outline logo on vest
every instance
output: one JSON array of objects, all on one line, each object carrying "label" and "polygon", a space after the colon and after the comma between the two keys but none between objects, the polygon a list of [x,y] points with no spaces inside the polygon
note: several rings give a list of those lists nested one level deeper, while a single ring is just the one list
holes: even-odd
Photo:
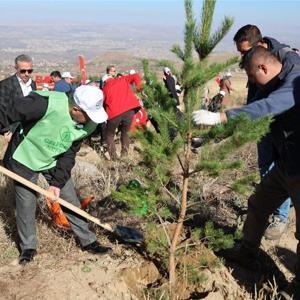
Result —
[{"label": "logo on vest", "polygon": [[68,143],[68,144],[73,142],[75,138],[75,135],[70,131],[68,127],[63,127],[60,131],[60,137],[62,142],[64,143]]}]

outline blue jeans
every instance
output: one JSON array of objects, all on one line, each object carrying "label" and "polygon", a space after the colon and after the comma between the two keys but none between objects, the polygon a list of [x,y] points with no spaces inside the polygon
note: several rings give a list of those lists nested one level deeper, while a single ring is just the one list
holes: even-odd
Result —
[{"label": "blue jeans", "polygon": [[[271,138],[270,134],[268,134],[268,135],[264,137],[258,145],[258,162],[260,173],[261,181],[267,175],[274,166],[273,150]],[[279,217],[282,222],[287,222],[288,218],[288,216],[291,204],[291,198],[287,198],[275,211],[273,214],[274,216]]]}]

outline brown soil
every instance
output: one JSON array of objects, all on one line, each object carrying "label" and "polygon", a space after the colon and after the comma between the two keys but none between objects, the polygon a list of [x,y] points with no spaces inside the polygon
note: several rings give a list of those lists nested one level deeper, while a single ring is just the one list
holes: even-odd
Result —
[{"label": "brown soil", "polygon": [[[91,255],[81,251],[72,235],[62,233],[51,226],[49,216],[42,199],[39,199],[37,223],[39,243],[38,255],[34,261],[25,267],[19,266],[14,212],[12,182],[0,175],[0,192],[1,196],[0,219],[0,299],[163,299],[163,292],[154,294],[149,286],[158,280],[160,284],[165,285],[155,266],[130,246],[121,244],[98,227],[93,226],[100,242],[113,248],[113,254],[104,256]],[[73,173],[79,195],[82,199],[91,193],[95,196],[93,214],[97,216],[104,222],[142,227],[138,219],[126,216],[123,211],[114,205],[109,198],[110,192],[120,184],[132,177],[132,166],[136,164],[139,155],[132,144],[128,161],[115,163],[101,157],[85,145],[76,159],[85,163],[78,164]],[[221,227],[232,227],[240,225],[233,192],[230,187],[230,181],[252,170],[256,170],[256,154],[255,145],[248,145],[237,156],[247,164],[239,173],[231,173],[212,180],[207,180],[199,175],[191,179],[191,189],[204,193],[195,209],[194,222],[202,222],[211,219]],[[222,267],[216,270],[204,269],[207,280],[203,288],[187,285],[183,280],[178,287],[180,292],[186,290],[181,299],[191,298],[194,291],[198,291],[198,298],[215,300],[222,299],[269,299],[262,294],[252,297],[245,289],[254,292],[254,282],[258,283],[258,288],[263,286],[264,278],[233,265],[229,265],[229,269]],[[293,265],[296,259],[295,253],[296,241],[294,237],[295,223],[295,215],[292,211],[287,231],[279,241],[263,241],[262,247],[270,256],[288,281],[293,275]],[[244,94],[245,75],[232,72],[234,76],[232,82],[238,92],[232,94],[232,105],[240,104]],[[238,199],[238,205],[246,205],[247,195]],[[216,84],[211,82],[211,94],[214,90]],[[190,262],[199,256],[185,258]],[[208,257],[215,258],[213,252],[208,252]],[[274,282],[268,286],[274,290]],[[39,182],[43,187],[46,182]],[[2,150],[4,144],[1,138]]]}]

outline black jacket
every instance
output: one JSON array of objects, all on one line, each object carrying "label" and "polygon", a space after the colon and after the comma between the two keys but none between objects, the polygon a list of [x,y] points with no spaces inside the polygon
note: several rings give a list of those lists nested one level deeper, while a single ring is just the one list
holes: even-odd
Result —
[{"label": "black jacket", "polygon": [[176,86],[175,88],[176,83],[174,77],[171,75],[166,75],[166,78],[164,79],[163,80],[166,88],[168,89],[170,97],[173,99],[176,105],[176,106],[180,104],[179,102],[179,98],[176,91]]},{"label": "black jacket", "polygon": [[[0,82],[0,96],[1,106],[6,109],[7,109],[12,106],[12,103],[18,99],[22,98],[23,97],[23,93],[18,79],[15,73],[14,75],[5,79],[1,81]],[[2,132],[11,131],[13,133],[16,128],[17,124],[10,124],[10,126],[2,129]],[[32,90],[36,90],[36,83],[32,80],[31,86]]]},{"label": "black jacket", "polygon": [[[32,92],[29,96],[12,100],[9,108],[2,104],[2,98],[0,98],[0,130],[5,127],[8,127],[10,124],[18,122],[24,133],[20,133],[20,130],[15,131],[6,151],[4,158],[4,164],[7,168],[25,178],[30,180],[35,172],[12,158],[14,152],[20,143],[32,127],[43,117],[47,110],[48,104],[48,98],[44,97]],[[57,157],[57,163],[55,167],[49,170],[47,170],[53,177],[49,183],[50,185],[62,188],[69,179],[71,175],[71,171],[75,163],[76,152],[80,149],[81,141],[75,141],[72,145],[66,152]]]},{"label": "black jacket", "polygon": [[[1,105],[9,106],[13,100],[23,97],[23,95],[21,87],[17,77],[16,74],[1,81],[0,82],[0,97]],[[32,80],[31,86],[32,90],[36,90],[36,83]]]}]

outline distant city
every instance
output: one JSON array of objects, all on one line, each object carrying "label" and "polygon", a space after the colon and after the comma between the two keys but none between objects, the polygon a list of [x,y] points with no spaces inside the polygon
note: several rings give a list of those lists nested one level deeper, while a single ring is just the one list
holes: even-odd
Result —
[{"label": "distant city", "polygon": [[120,35],[117,29],[112,26],[104,29],[98,28],[81,28],[77,26],[66,26],[60,29],[53,31],[49,26],[33,27],[8,26],[2,28],[0,35],[0,45],[1,67],[0,71],[2,76],[14,72],[14,58],[19,54],[24,53],[28,54],[34,58],[34,64],[35,72],[49,73],[55,69],[62,70],[72,68],[77,64],[79,54],[83,54],[88,62],[106,53],[115,53],[116,59],[120,52],[126,52],[134,57],[145,58],[160,59],[164,58],[171,59],[175,59],[175,56],[169,50],[176,40],[166,33],[156,38],[148,34],[147,30],[143,29],[137,29],[127,30],[125,34]]},{"label": "distant city", "polygon": [[[8,25],[1,26],[0,39],[0,55],[1,59],[0,72],[0,78],[6,77],[14,72],[14,58],[21,53],[29,54],[34,60],[34,71],[38,73],[48,74],[54,70],[71,70],[78,73],[78,55],[83,54],[88,64],[93,65],[90,71],[90,75],[95,75],[103,72],[107,63],[120,63],[128,68],[139,67],[137,62],[143,58],[158,60],[163,59],[176,60],[176,57],[170,50],[173,44],[182,42],[182,33],[175,32],[163,27],[156,26],[155,30],[151,27],[135,27],[125,26],[121,33],[118,27],[111,25],[104,28],[91,26],[82,28],[77,25],[66,25],[53,29],[49,25],[33,26]],[[124,61],[120,62],[120,56]]]},{"label": "distant city", "polygon": [[[183,2],[174,0],[174,7],[170,6],[173,1],[161,0],[155,0],[157,8],[152,6],[150,1],[129,1],[128,5],[119,0],[115,2],[107,1],[102,2],[92,1],[78,1],[69,7],[70,2],[64,4],[59,1],[15,1],[0,0],[1,15],[0,48],[0,80],[14,73],[14,58],[18,55],[24,53],[34,57],[34,73],[49,74],[52,70],[72,71],[75,76],[79,74],[78,55],[83,54],[86,60],[88,75],[97,76],[104,72],[107,64],[117,64],[121,71],[131,68],[141,69],[141,58],[147,58],[155,61],[165,59],[176,61],[176,57],[170,50],[173,44],[182,44],[184,27]],[[282,13],[286,15],[291,14],[291,20],[281,27],[282,19],[275,24],[270,18],[265,19],[263,8],[267,5],[262,1],[253,2],[244,1],[249,13],[246,21],[244,14],[240,14],[240,10],[234,1],[227,1],[232,4],[226,6],[224,1],[218,1],[220,6],[216,17],[218,24],[224,13],[235,16],[235,24],[228,34],[215,49],[214,54],[223,56],[229,53],[237,55],[232,39],[234,34],[239,27],[247,23],[254,23],[259,25],[264,34],[273,36],[282,42],[289,44],[293,47],[300,48],[300,42],[297,34],[300,24],[295,25],[295,17],[292,18],[292,12],[297,5],[291,1],[287,2],[289,10],[283,10],[279,2],[273,1],[272,5],[274,16]],[[56,6],[52,2],[70,9],[70,14],[65,15],[64,10],[57,12]],[[89,8],[88,14],[81,14],[81,10]],[[25,23],[23,19],[22,9],[25,10]],[[118,2],[118,10],[113,6]],[[194,1],[198,4],[202,1]],[[91,4],[87,8],[87,3]]]}]

